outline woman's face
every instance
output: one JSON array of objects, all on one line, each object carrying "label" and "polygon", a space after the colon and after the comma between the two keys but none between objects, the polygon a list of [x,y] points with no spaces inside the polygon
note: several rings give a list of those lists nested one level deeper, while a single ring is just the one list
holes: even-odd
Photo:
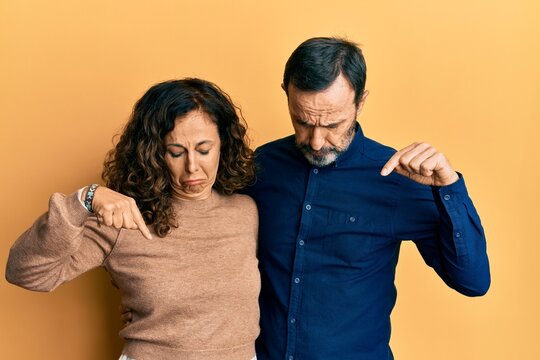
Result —
[{"label": "woman's face", "polygon": [[182,116],[177,118],[174,129],[164,137],[164,143],[166,150],[165,159],[171,176],[174,196],[181,199],[192,200],[202,200],[210,196],[217,174],[220,156],[220,140],[217,126],[206,113],[199,110],[194,110]]}]

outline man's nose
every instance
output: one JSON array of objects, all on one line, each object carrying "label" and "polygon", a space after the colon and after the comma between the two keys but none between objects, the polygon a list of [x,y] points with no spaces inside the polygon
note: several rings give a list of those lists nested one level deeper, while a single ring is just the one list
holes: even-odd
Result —
[{"label": "man's nose", "polygon": [[323,147],[325,142],[324,133],[324,129],[323,129],[319,127],[315,126],[312,131],[310,139],[310,146],[314,151],[318,151]]}]

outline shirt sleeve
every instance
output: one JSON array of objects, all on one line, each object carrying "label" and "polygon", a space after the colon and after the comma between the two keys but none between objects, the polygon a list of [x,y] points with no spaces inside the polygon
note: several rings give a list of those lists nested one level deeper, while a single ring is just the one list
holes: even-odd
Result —
[{"label": "shirt sleeve", "polygon": [[460,175],[459,180],[451,185],[442,187],[432,187],[408,184],[399,203],[396,220],[397,237],[414,241],[426,264],[432,267],[448,286],[467,296],[482,296],[488,291],[490,284],[490,276],[489,263],[486,250],[486,240],[483,228],[478,214],[468,194],[463,177]]},{"label": "shirt sleeve", "polygon": [[8,282],[30,290],[39,291],[52,291],[61,284],[70,280],[85,272],[102,264],[110,253],[119,234],[119,230],[111,227],[99,225],[95,216],[91,215],[80,203],[78,191],[68,196],[58,193],[53,194],[50,199],[48,211],[37,219],[35,223],[19,237],[10,250],[6,270],[6,278]]}]

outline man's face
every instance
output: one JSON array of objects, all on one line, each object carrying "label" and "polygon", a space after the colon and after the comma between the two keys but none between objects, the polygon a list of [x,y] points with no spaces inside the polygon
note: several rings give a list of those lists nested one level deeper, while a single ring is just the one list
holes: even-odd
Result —
[{"label": "man's face", "polygon": [[301,91],[290,83],[288,87],[288,102],[289,110],[296,137],[296,145],[312,165],[323,167],[328,165],[335,161],[341,153],[347,150],[354,136],[356,118],[362,108],[367,92],[362,97],[358,107],[354,103],[355,91],[343,75],[339,75],[333,83],[327,89],[320,91]]}]

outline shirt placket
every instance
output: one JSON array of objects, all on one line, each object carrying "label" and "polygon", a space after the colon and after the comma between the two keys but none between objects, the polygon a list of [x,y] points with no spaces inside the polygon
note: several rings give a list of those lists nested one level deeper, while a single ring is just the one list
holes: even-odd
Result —
[{"label": "shirt placket", "polygon": [[299,318],[299,306],[304,287],[303,282],[303,267],[305,259],[305,247],[310,245],[307,238],[313,222],[313,214],[317,209],[314,207],[313,202],[319,182],[320,172],[319,168],[314,167],[310,169],[304,200],[302,205],[301,214],[300,226],[296,240],[295,252],[292,272],[290,282],[290,293],[289,308],[287,320],[287,329],[288,327],[287,337],[286,360],[294,360],[295,358],[298,325],[303,319]]}]

